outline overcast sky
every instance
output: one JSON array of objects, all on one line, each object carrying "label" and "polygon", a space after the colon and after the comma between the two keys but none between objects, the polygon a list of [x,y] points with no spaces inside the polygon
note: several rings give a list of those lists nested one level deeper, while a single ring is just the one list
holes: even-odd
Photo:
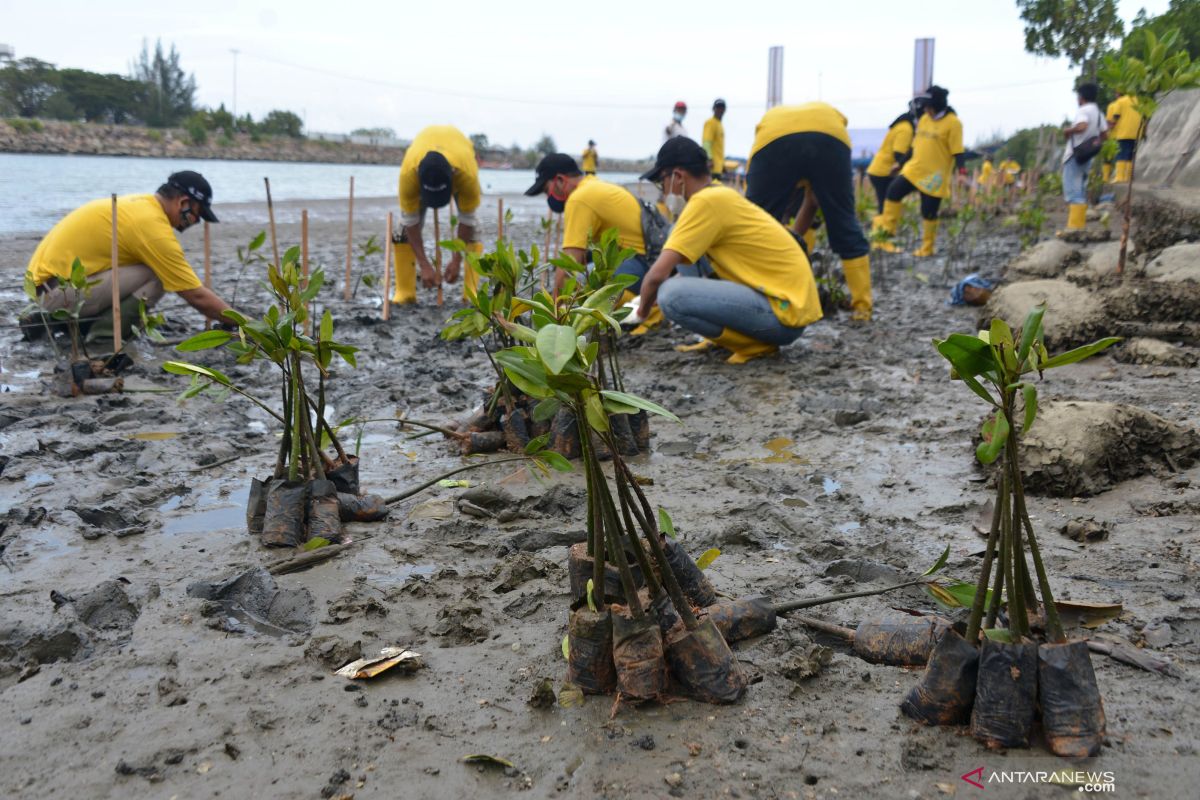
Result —
[{"label": "overcast sky", "polygon": [[[784,45],[784,103],[822,99],[837,105],[857,128],[885,127],[903,109],[911,91],[914,38],[936,38],[935,81],[949,89],[970,145],[991,134],[1064,119],[1073,108],[1073,75],[1064,61],[1039,58],[1024,53],[1022,25],[1012,0],[859,0],[762,3],[728,2],[653,3],[616,0],[588,3],[540,2],[313,2],[134,2],[68,3],[0,0],[0,41],[14,46],[17,57],[34,56],[58,65],[125,74],[145,38],[174,42],[198,83],[197,103],[213,106],[234,102],[234,47],[242,52],[237,59],[237,110],[259,116],[274,108],[296,110],[313,131],[346,132],[357,127],[390,127],[406,139],[428,124],[451,123],[468,133],[485,132],[494,143],[529,145],[546,132],[566,151],[576,153],[593,137],[603,156],[640,157],[655,153],[675,100],[688,102],[687,131],[697,139],[715,96],[727,99],[727,153],[744,156],[765,106],[768,47]],[[1127,22],[1142,7],[1161,14],[1168,0],[1128,0],[1118,3]]]}]

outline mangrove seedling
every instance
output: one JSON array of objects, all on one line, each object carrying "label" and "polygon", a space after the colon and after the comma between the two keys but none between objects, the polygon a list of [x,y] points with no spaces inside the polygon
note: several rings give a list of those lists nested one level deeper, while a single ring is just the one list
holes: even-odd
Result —
[{"label": "mangrove seedling", "polygon": [[376,236],[372,235],[365,242],[359,243],[356,258],[358,262],[357,276],[352,293],[352,298],[356,298],[359,282],[374,290],[377,294],[380,292],[378,279],[374,273],[368,272],[367,262],[374,256],[385,251],[377,242]]},{"label": "mangrove seedling", "polygon": [[238,292],[241,280],[247,268],[253,265],[260,266],[268,262],[263,254],[258,252],[263,246],[266,240],[266,231],[264,230],[255,235],[244,248],[239,245],[236,250],[237,259],[239,264],[231,299],[230,304],[236,307]]}]

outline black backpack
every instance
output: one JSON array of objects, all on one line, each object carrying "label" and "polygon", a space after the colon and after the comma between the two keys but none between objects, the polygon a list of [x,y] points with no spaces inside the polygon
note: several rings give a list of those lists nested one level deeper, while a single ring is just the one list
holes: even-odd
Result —
[{"label": "black backpack", "polygon": [[661,253],[673,225],[657,210],[656,206],[644,200],[631,192],[638,203],[641,211],[641,225],[646,254],[647,263],[652,264]]}]

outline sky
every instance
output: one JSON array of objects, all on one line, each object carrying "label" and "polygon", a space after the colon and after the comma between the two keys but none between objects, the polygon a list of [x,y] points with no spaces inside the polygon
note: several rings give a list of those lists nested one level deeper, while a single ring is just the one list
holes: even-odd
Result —
[{"label": "sky", "polygon": [[[906,4],[887,0],[657,3],[610,0],[598,3],[518,2],[285,2],[39,2],[0,0],[0,41],[14,46],[17,57],[33,56],[60,66],[126,74],[145,40],[176,44],[184,69],[196,75],[199,105],[233,107],[236,61],[236,110],[259,117],[277,107],[301,114],[309,131],[346,132],[358,127],[388,127],[407,139],[428,124],[453,124],[466,133],[485,133],[493,143],[531,145],[546,133],[566,152],[580,152],[591,137],[603,156],[641,158],[655,153],[676,99],[690,106],[684,127],[697,140],[716,96],[727,100],[726,147],[728,155],[745,155],[765,105],[769,46],[784,46],[783,101],[794,104],[820,99],[837,106],[849,119],[850,128],[883,128],[903,110],[911,94],[914,39],[935,38],[934,81],[948,88],[969,144],[1034,125],[1060,122],[1074,114],[1073,73],[1064,60],[1036,57],[1024,52],[1023,27],[1013,0],[921,0]],[[1166,9],[1168,0],[1121,0],[1118,7],[1127,23],[1143,6],[1153,15]]]}]

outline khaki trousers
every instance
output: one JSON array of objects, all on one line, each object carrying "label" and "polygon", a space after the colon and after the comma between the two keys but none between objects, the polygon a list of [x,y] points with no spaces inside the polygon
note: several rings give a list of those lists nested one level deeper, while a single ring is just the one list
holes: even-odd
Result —
[{"label": "khaki trousers", "polygon": [[[153,271],[147,266],[138,264],[119,267],[119,297],[122,302],[130,297],[137,297],[145,302],[148,310],[164,295],[164,287]],[[100,281],[91,290],[80,311],[80,318],[93,318],[112,307],[112,270],[106,270],[89,276],[90,281]],[[76,300],[77,291],[60,283],[56,288],[47,291],[40,296],[39,302],[43,309],[48,312],[70,307]]]}]

